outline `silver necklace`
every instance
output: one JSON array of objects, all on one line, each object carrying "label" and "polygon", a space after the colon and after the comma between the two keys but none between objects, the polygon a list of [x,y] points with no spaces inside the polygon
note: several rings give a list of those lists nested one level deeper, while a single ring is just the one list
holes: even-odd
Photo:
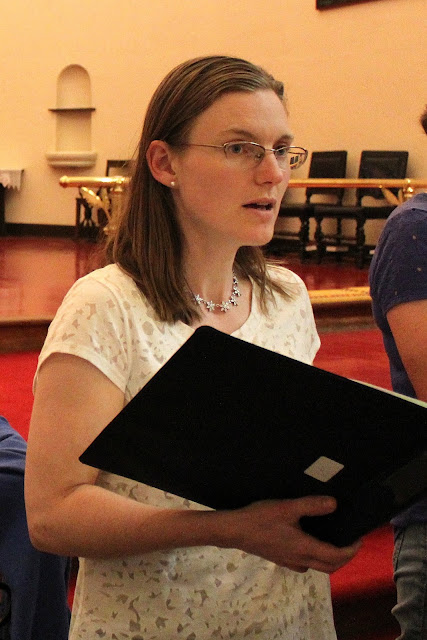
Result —
[{"label": "silver necklace", "polygon": [[214,303],[212,300],[208,301],[204,299],[198,294],[193,294],[193,299],[199,306],[204,304],[208,312],[215,311],[215,309],[219,309],[222,312],[226,312],[233,306],[237,306],[238,304],[237,298],[241,296],[238,284],[238,280],[235,274],[233,272],[233,280],[232,291],[231,295],[228,300],[224,301],[220,303]]}]

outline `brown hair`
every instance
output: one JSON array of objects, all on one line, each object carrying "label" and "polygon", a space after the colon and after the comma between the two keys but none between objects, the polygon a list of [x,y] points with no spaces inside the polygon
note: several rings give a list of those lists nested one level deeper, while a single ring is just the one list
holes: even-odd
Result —
[{"label": "brown hair", "polygon": [[[152,306],[161,320],[169,322],[180,320],[189,323],[200,315],[188,294],[182,267],[182,242],[180,229],[176,220],[173,200],[170,189],[153,178],[146,159],[147,150],[152,140],[162,140],[173,146],[179,146],[186,142],[196,118],[225,93],[271,90],[283,101],[284,97],[284,86],[263,69],[245,60],[224,56],[211,56],[193,59],[183,63],[171,71],[160,84],[149,103],[139,145],[138,154],[129,190],[128,204],[107,244],[107,260],[115,262],[132,277]],[[261,289],[261,301],[265,308],[266,295],[271,296],[274,290],[285,295],[284,291],[268,277],[264,255],[260,247],[244,247],[238,250],[235,262],[236,273],[251,278]]]}]

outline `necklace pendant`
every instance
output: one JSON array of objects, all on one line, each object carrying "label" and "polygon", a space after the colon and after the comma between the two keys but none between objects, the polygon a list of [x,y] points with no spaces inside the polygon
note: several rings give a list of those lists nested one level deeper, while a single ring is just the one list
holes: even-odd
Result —
[{"label": "necklace pendant", "polygon": [[231,295],[229,299],[220,303],[214,303],[212,300],[208,301],[203,298],[198,294],[192,294],[193,299],[196,304],[200,306],[200,305],[204,304],[208,312],[212,312],[217,309],[224,313],[228,311],[232,306],[238,306],[237,298],[241,296],[241,293],[238,286],[238,280],[235,274],[233,272],[233,278],[232,291]]}]

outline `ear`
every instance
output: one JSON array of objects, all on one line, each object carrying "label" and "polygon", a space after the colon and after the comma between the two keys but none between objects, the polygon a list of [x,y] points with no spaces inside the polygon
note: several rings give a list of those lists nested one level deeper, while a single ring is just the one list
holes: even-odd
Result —
[{"label": "ear", "polygon": [[157,181],[166,186],[170,186],[176,176],[172,166],[172,152],[169,146],[166,142],[159,140],[153,140],[150,144],[146,154],[146,157],[149,168],[153,176]]}]

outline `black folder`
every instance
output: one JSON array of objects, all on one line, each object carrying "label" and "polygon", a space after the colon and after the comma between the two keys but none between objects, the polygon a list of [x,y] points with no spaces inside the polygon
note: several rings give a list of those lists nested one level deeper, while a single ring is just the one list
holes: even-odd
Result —
[{"label": "black folder", "polygon": [[385,522],[427,492],[427,405],[342,377],[254,345],[208,327],[200,327],[193,334],[100,434],[80,457],[81,462],[103,470],[133,479],[215,509],[234,509],[262,499],[296,498],[307,495],[331,495],[336,497],[339,508],[331,515],[301,518],[301,526],[308,533],[339,546],[347,545]]}]

